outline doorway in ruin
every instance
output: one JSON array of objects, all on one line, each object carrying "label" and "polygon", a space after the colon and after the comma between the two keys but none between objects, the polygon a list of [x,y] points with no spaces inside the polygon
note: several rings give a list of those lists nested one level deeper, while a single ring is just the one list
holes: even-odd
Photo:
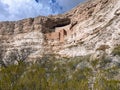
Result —
[{"label": "doorway in ruin", "polygon": [[63,35],[66,36],[67,36],[67,31],[65,30],[63,30]]}]

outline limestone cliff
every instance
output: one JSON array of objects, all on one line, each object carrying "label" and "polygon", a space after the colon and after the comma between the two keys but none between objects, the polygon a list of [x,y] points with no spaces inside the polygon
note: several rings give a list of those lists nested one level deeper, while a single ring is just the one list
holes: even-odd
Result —
[{"label": "limestone cliff", "polygon": [[4,22],[0,22],[0,61],[1,65],[11,64],[15,63],[20,60],[27,61],[34,61],[39,60],[39,58],[46,54],[56,54],[62,56],[69,57],[85,55],[90,54],[99,53],[103,51],[109,54],[111,53],[112,49],[116,46],[120,44],[120,0],[89,0],[89,1],[79,5],[68,12],[60,15],[50,16],[47,17],[41,16],[34,18],[24,19],[24,20],[8,22],[8,21]]}]

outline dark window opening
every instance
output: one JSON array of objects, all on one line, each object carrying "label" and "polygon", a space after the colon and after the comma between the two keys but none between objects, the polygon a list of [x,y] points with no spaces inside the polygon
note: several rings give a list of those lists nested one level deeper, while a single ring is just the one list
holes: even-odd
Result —
[{"label": "dark window opening", "polygon": [[76,37],[76,33],[74,33],[75,38]]},{"label": "dark window opening", "polygon": [[64,35],[67,36],[67,32],[68,31],[64,30]]}]

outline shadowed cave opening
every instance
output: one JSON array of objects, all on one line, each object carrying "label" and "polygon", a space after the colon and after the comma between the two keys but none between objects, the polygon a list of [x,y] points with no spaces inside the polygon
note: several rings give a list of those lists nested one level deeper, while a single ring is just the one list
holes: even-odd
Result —
[{"label": "shadowed cave opening", "polygon": [[64,27],[71,24],[71,19],[69,18],[59,18],[55,19],[51,18],[53,19],[48,19],[48,21],[42,25],[47,29],[43,29],[43,31],[41,31],[45,34],[48,33],[55,32],[55,29],[58,28]]},{"label": "shadowed cave opening", "polygon": [[71,22],[70,18],[62,18],[64,19],[59,19],[55,21],[53,21],[53,26],[48,27],[51,29],[54,29],[58,27],[63,27],[70,24]]}]

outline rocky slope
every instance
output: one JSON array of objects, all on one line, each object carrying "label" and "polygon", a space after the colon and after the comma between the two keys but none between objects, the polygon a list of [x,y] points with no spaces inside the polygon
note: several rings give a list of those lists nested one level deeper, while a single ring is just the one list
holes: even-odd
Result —
[{"label": "rocky slope", "polygon": [[[96,52],[97,51],[102,49],[103,48],[107,50],[104,50],[108,53],[110,53],[112,48],[120,44],[120,34],[119,36],[120,30],[119,31],[120,27],[120,19],[119,21],[120,17],[120,1],[118,0],[97,0],[93,0],[93,2],[86,3],[85,6],[85,10],[81,7],[83,9],[83,13],[82,14],[78,14],[79,10],[75,11],[76,16],[75,16],[79,21],[78,22],[73,28],[74,31],[73,34],[75,33],[77,34],[73,36],[73,38],[68,37],[68,41],[72,42],[75,41],[76,41],[75,45],[70,49],[68,48],[60,51],[61,54],[65,54],[69,56],[69,55],[72,56],[83,55]],[[80,20],[80,16],[83,17],[84,20]],[[79,7],[80,6],[76,7],[79,8]],[[81,41],[82,43],[82,44],[80,43]],[[77,48],[76,46],[77,44]],[[78,44],[79,43],[81,44]]]},{"label": "rocky slope", "polygon": [[93,58],[99,58],[100,54],[104,52],[110,55],[114,47],[119,46],[120,44],[120,0],[89,0],[89,1],[79,5],[70,11],[64,14],[60,15],[50,16],[46,17],[42,16],[34,18],[25,19],[23,20],[10,22],[6,21],[7,22],[0,22],[0,61],[1,65],[11,64],[16,63],[20,60],[25,61],[32,61],[34,62],[43,56],[47,54],[56,54],[63,57],[69,57],[82,56],[90,54],[93,54]]}]

